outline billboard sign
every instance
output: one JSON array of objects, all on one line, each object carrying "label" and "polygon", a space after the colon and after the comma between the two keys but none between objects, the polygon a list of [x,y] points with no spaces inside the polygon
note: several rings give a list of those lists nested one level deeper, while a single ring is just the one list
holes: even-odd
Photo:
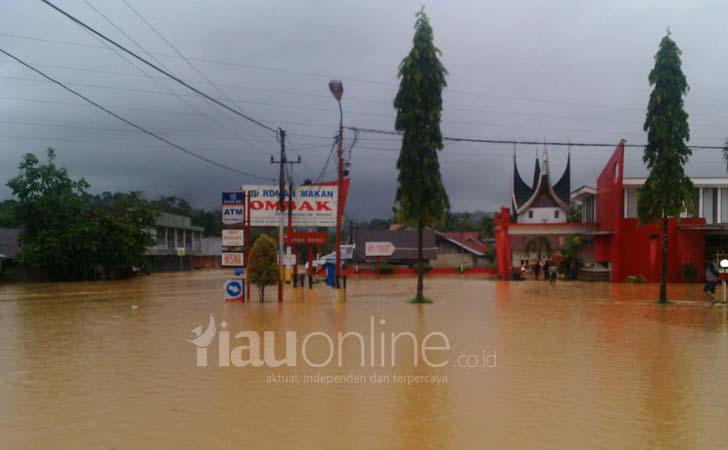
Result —
[{"label": "billboard sign", "polygon": [[243,225],[245,221],[245,200],[243,192],[223,192],[222,197],[222,221],[224,225]]},{"label": "billboard sign", "polygon": [[286,245],[292,246],[299,245],[325,245],[328,241],[328,233],[324,231],[322,232],[295,232],[287,233],[285,237]]},{"label": "billboard sign", "polygon": [[[328,182],[319,184],[298,186],[294,186],[292,201],[289,201],[289,191],[285,192],[285,200],[284,204],[285,214],[288,214],[289,202],[292,208],[292,218],[293,226],[310,227],[332,227],[336,225],[336,217],[338,188],[336,182]],[[242,188],[247,194],[247,199],[250,204],[250,218],[252,226],[263,227],[273,227],[279,224],[281,210],[279,198],[279,189],[277,185],[247,185]],[[344,202],[348,191],[349,179],[344,180],[343,193]]]},{"label": "billboard sign", "polygon": [[241,229],[227,229],[222,231],[222,247],[242,247],[245,245],[244,236],[244,231]]},{"label": "billboard sign", "polygon": [[244,253],[240,252],[222,252],[222,266],[229,267],[244,267]]},{"label": "billboard sign", "polygon": [[387,257],[391,256],[394,252],[396,248],[392,243],[393,242],[365,242],[365,257]]}]

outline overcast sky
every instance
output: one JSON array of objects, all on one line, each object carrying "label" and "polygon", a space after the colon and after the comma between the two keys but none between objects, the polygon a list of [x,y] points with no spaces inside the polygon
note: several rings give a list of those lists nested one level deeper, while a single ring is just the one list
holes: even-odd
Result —
[{"label": "overcast sky", "polygon": [[[332,78],[344,80],[344,125],[392,130],[394,121],[393,98],[397,87],[396,68],[411,46],[415,12],[425,4],[448,74],[442,125],[444,135],[479,138],[615,143],[622,137],[635,144],[647,140],[641,129],[650,90],[647,79],[657,47],[668,26],[683,52],[683,68],[691,88],[685,103],[691,120],[691,144],[720,145],[728,135],[728,81],[728,46],[725,36],[726,1],[478,1],[398,1],[126,0],[194,65],[212,85],[151,30],[122,0],[56,0],[57,5],[144,56],[148,53],[176,75],[260,121],[288,131],[290,157],[302,156],[303,164],[294,168],[294,179],[319,178],[338,125],[338,110],[326,84]],[[4,0],[0,24],[0,47],[17,55],[103,105],[174,142],[224,164],[271,179],[278,175],[269,158],[279,151],[273,134],[216,108],[157,73],[131,65],[86,32],[38,0]],[[143,190],[150,196],[176,194],[201,207],[218,207],[221,192],[259,181],[207,165],[134,130],[0,55],[0,199],[11,196],[4,182],[15,174],[22,155],[52,146],[73,177],[86,177],[93,192]],[[454,210],[491,210],[509,205],[513,147],[508,145],[449,143],[441,153],[442,175]],[[346,214],[358,220],[390,215],[395,188],[398,142],[391,136],[363,134],[351,153],[352,190]],[[612,149],[572,149],[572,189],[594,181]],[[719,151],[696,150],[689,171],[698,175],[726,175]],[[521,172],[531,174],[537,147],[520,145],[517,150]],[[553,175],[561,176],[567,148],[549,148]],[[640,151],[632,149],[625,173],[638,172]],[[92,8],[89,3],[137,42],[132,42]],[[336,176],[331,163],[326,179]]]}]

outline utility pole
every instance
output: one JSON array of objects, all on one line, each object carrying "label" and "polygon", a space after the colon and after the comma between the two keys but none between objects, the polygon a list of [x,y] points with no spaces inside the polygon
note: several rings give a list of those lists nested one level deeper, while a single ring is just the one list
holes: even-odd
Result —
[{"label": "utility pole", "polygon": [[278,259],[279,269],[278,296],[278,302],[282,304],[283,298],[283,255],[283,235],[284,221],[285,199],[285,165],[287,161],[285,146],[285,130],[278,128],[277,138],[280,143],[280,158],[277,162],[271,155],[271,164],[279,164],[279,224],[278,239],[279,261]]},{"label": "utility pole", "polygon": [[[301,164],[300,154],[297,161],[287,161],[285,145],[285,130],[279,128],[277,137],[280,144],[280,158],[278,161],[271,155],[271,164],[279,164],[279,210],[280,212],[278,238],[279,275],[278,292],[278,302],[282,303],[283,299],[284,269],[283,263],[284,257],[284,225],[286,206],[286,195],[285,197],[286,186],[285,165]],[[293,190],[292,176],[289,187],[289,197],[288,220],[289,234],[292,230]]]},{"label": "utility pole", "polygon": [[336,257],[335,278],[335,287],[339,290],[339,280],[341,276],[341,236],[343,209],[342,210],[343,188],[343,115],[341,101],[343,93],[343,83],[339,80],[333,80],[329,82],[329,89],[337,101],[340,114],[340,120],[338,138],[337,165],[337,196],[336,219],[336,244],[335,253]]},{"label": "utility pole", "polygon": [[[294,193],[293,174],[292,168],[294,164],[301,164],[301,158],[299,154],[297,161],[286,161],[287,164],[289,164],[289,169],[288,173],[289,177],[289,185],[288,218],[288,229],[287,231],[289,239],[289,246],[293,247],[292,243],[293,223],[293,209],[294,201],[293,197]],[[294,263],[293,270],[293,276],[297,276],[297,267]],[[296,255],[295,249],[293,249],[293,254]]]}]

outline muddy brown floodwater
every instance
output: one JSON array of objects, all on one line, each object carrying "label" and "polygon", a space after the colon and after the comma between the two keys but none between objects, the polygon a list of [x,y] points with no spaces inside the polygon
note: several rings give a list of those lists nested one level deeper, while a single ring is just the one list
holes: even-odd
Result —
[{"label": "muddy brown floodwater", "polygon": [[[435,304],[415,305],[405,303],[415,285],[414,279],[351,280],[346,302],[339,303],[334,292],[323,286],[294,296],[288,288],[284,305],[276,304],[272,288],[267,303],[223,304],[220,271],[156,275],[127,281],[59,284],[20,284],[0,286],[0,448],[7,449],[334,449],[720,449],[728,447],[728,311],[725,306],[706,307],[698,285],[670,285],[669,294],[681,301],[667,307],[656,306],[657,285],[642,285],[524,282],[493,282],[475,278],[427,278],[425,288]],[[285,331],[297,331],[296,367],[237,367],[251,353],[238,351],[228,367],[220,367],[222,332],[229,332],[231,349],[251,340],[233,335],[245,331],[274,331],[275,354],[284,359]],[[198,348],[186,340],[207,329],[212,314],[217,332],[206,352],[207,367],[197,367]],[[412,349],[433,332],[443,333],[428,344],[444,346],[444,334],[450,348],[429,353],[435,368],[414,357]],[[386,335],[411,332],[398,342],[392,368]],[[359,332],[367,339],[347,341],[340,349],[328,343],[351,331]],[[385,353],[379,352],[381,332],[385,335]],[[361,345],[365,345],[365,367],[361,367]],[[330,356],[332,363],[316,368]],[[311,364],[302,359],[304,349]]]}]

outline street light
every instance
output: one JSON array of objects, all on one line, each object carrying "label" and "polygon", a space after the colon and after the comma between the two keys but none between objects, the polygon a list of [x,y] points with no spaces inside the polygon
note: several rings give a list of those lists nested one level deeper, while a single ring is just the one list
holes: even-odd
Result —
[{"label": "street light", "polygon": [[337,158],[338,162],[337,174],[337,197],[336,220],[336,243],[335,252],[336,258],[335,265],[335,287],[339,289],[339,280],[341,276],[341,224],[342,212],[343,160],[342,162],[343,154],[342,146],[343,144],[343,115],[341,103],[341,99],[343,94],[343,83],[339,80],[330,80],[329,85],[330,91],[337,101],[339,107],[340,117]]}]

